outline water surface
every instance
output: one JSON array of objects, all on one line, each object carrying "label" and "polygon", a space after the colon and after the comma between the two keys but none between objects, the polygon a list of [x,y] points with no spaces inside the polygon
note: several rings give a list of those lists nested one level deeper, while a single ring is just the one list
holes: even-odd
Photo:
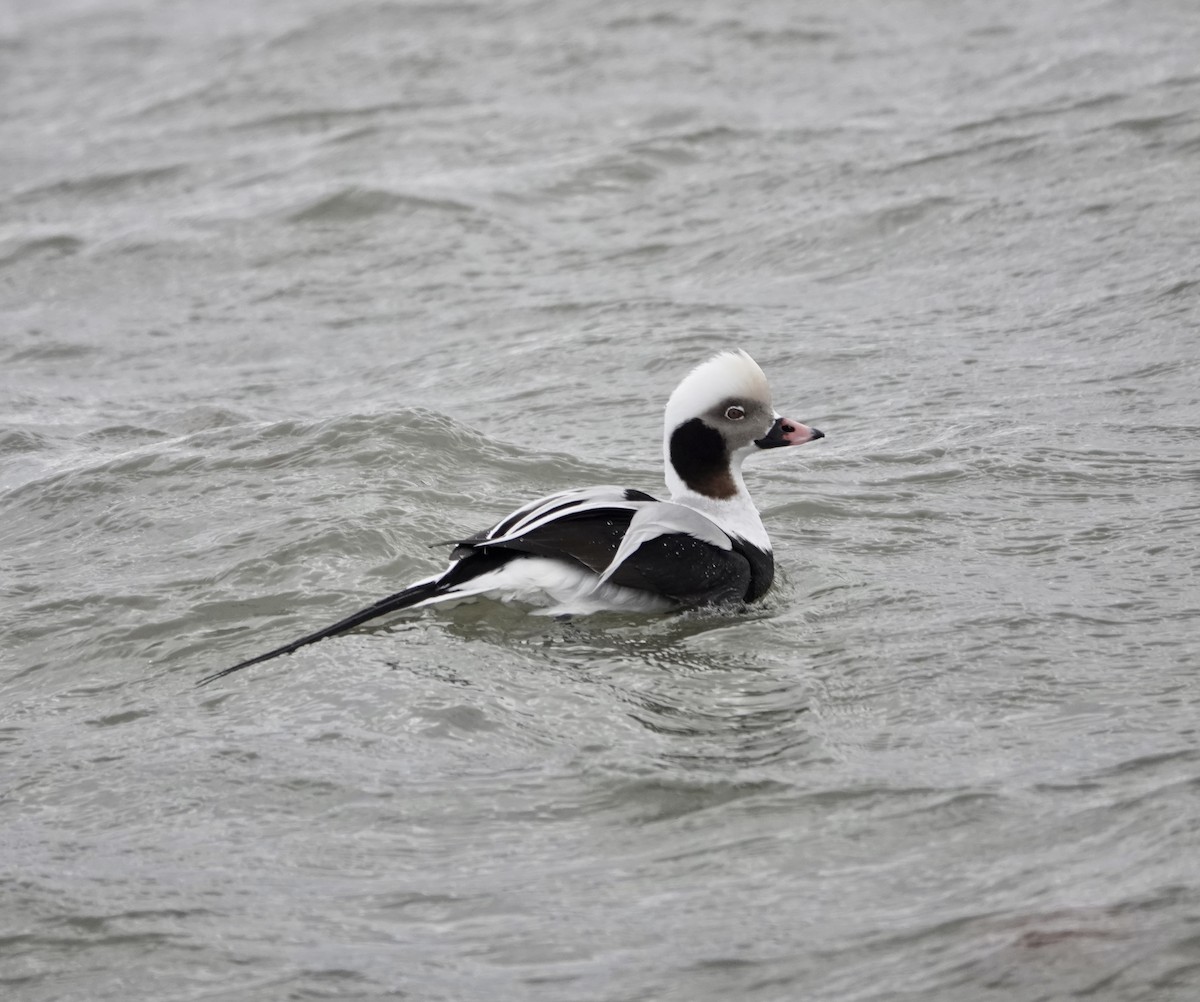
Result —
[{"label": "water surface", "polygon": [[[1200,991],[1200,683],[1197,679],[1200,382],[1197,355],[1200,32],[1190,3],[932,3],[403,3],[115,4],[50,0],[0,20],[0,400],[3,697],[0,701],[0,982],[8,999],[835,1000],[1193,1000]],[[825,429],[829,439],[746,471],[777,549],[777,587],[751,613],[546,621],[487,604],[384,622],[197,691],[195,678],[332,620],[441,566],[440,541],[475,530],[537,493],[596,482],[659,490],[660,407],[680,375],[715,349],[746,347],[771,376],[779,409]]]}]

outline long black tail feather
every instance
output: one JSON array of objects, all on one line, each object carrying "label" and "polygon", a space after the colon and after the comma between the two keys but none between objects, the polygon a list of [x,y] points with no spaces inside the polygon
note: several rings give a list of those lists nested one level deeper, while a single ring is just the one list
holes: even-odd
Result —
[{"label": "long black tail feather", "polygon": [[382,599],[325,628],[302,637],[290,643],[201,678],[196,684],[202,686],[240,670],[280,656],[292,653],[301,647],[346,632],[367,621],[397,610],[409,607],[443,592],[447,588],[444,579],[419,583]]}]

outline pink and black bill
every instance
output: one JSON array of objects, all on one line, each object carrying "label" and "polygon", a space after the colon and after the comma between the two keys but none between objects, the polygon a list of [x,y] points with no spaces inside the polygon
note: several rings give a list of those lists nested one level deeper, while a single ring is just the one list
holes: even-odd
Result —
[{"label": "pink and black bill", "polygon": [[824,433],[818,429],[810,427],[786,417],[778,417],[766,435],[753,443],[761,449],[766,449],[803,444],[824,438]]}]

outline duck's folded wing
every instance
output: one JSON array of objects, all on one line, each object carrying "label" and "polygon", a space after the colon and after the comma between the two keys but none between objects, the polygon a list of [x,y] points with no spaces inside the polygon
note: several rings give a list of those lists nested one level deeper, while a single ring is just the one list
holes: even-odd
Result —
[{"label": "duck's folded wing", "polygon": [[688,507],[668,502],[656,502],[642,506],[634,516],[610,564],[600,576],[600,585],[606,582],[651,590],[668,596],[683,606],[689,606],[742,601],[747,595],[751,577],[750,564],[743,554],[736,550],[730,537],[706,516]]},{"label": "duck's folded wing", "polygon": [[734,548],[729,536],[707,517],[686,506],[658,501],[640,492],[607,487],[565,492],[538,501],[498,524],[493,530],[461,542],[454,555],[460,558],[471,552],[505,550],[575,562],[598,574],[597,586],[607,584],[650,591],[685,605],[743,599],[749,580],[749,563]]},{"label": "duck's folded wing", "polygon": [[570,515],[584,515],[591,511],[609,508],[629,511],[631,515],[647,502],[656,502],[652,496],[640,491],[612,485],[600,486],[562,491],[533,501],[518,509],[489,529],[472,537],[469,542],[489,541],[499,543],[535,529],[555,519]]},{"label": "duck's folded wing", "polygon": [[642,506],[656,503],[649,495],[616,487],[602,487],[564,492],[540,499],[514,513],[487,531],[460,541],[451,557],[461,559],[474,552],[504,550],[554,558],[577,563],[599,575],[608,567],[617,551],[631,521]]},{"label": "duck's folded wing", "polygon": [[644,545],[659,538],[681,535],[690,537],[724,551],[732,550],[732,541],[722,529],[701,513],[680,504],[656,501],[640,507],[634,515],[611,562],[601,575],[601,583],[613,577],[630,557]]},{"label": "duck's folded wing", "polygon": [[678,606],[685,608],[748,601],[751,592],[752,572],[748,558],[736,549],[724,550],[684,532],[651,537],[624,559],[604,583],[640,589],[669,598]]}]

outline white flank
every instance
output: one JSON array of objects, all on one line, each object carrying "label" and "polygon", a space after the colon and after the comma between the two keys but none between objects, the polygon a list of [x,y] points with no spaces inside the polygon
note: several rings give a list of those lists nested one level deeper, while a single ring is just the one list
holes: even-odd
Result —
[{"label": "white flank", "polygon": [[600,582],[598,575],[584,568],[555,559],[540,557],[521,557],[477,577],[446,594],[429,599],[415,606],[452,605],[480,597],[535,606],[535,615],[583,615],[604,611],[660,613],[674,609],[674,603],[664,597],[640,590]]}]

